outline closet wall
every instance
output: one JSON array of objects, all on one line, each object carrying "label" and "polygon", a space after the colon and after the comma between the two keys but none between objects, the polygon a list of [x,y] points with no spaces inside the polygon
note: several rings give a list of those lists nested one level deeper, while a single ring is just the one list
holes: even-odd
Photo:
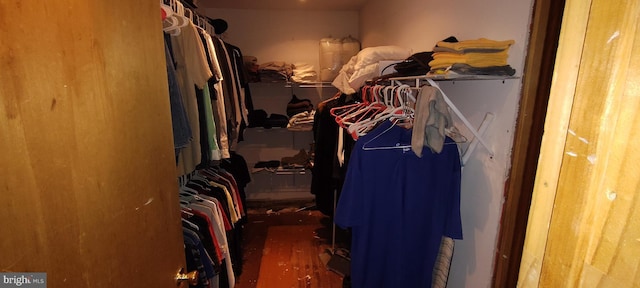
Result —
[{"label": "closet wall", "polygon": [[318,67],[319,51],[319,39],[327,37],[346,37],[350,35],[355,38],[359,38],[358,29],[358,11],[302,11],[288,10],[284,11],[268,10],[211,9],[202,9],[210,18],[221,18],[226,20],[229,27],[223,36],[225,40],[243,49],[243,55],[249,55],[257,57],[259,64],[271,61],[283,61],[291,63],[300,62],[305,62]]},{"label": "closet wall", "polygon": [[[514,39],[515,43],[510,50],[509,64],[517,70],[517,76],[522,76],[530,22],[533,0],[517,1],[498,0],[478,1],[467,0],[443,2],[437,1],[399,0],[392,3],[381,0],[369,0],[359,12],[309,12],[250,10],[207,10],[207,15],[226,19],[229,23],[228,40],[242,47],[244,54],[257,56],[260,61],[298,59],[294,55],[307,54],[309,58],[317,57],[317,47],[319,39],[328,35],[339,36],[352,35],[361,41],[363,47],[394,45],[410,48],[415,52],[431,50],[436,42],[450,36],[463,40],[483,37],[496,40]],[[461,208],[465,240],[457,242],[448,287],[490,287],[494,260],[495,252],[506,181],[509,173],[512,145],[521,87],[521,78],[506,80],[491,80],[440,82],[441,87],[475,126],[479,126],[487,111],[496,115],[485,137],[494,153],[493,157],[480,145],[463,170]],[[308,35],[308,46],[293,44]],[[302,15],[325,15],[293,22]],[[460,122],[457,126],[467,135],[472,135],[464,130]]]}]

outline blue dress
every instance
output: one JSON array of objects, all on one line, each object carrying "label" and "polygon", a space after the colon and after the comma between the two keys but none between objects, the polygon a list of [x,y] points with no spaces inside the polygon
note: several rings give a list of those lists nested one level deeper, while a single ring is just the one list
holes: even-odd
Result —
[{"label": "blue dress", "polygon": [[461,168],[458,147],[448,138],[441,153],[435,155],[428,147],[424,147],[423,156],[419,157],[409,148],[411,141],[411,130],[400,127],[386,121],[363,137],[359,138],[352,152],[345,181],[336,211],[335,221],[338,226],[352,229],[351,274],[352,287],[360,288],[391,287],[431,287],[432,272],[443,235],[456,239],[463,239],[460,214],[460,188]]}]

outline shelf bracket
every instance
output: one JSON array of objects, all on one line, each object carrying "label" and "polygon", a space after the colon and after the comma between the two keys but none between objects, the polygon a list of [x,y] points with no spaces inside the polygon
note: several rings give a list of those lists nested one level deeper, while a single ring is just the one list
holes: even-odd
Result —
[{"label": "shelf bracket", "polygon": [[[473,153],[478,144],[483,138],[479,137],[474,137],[467,148],[464,152],[462,156],[462,166],[464,166],[468,161],[470,157]],[[483,136],[486,131],[495,117],[492,113],[487,113],[480,126],[478,130],[478,135]],[[493,157],[493,153],[487,148],[489,150],[491,157]]]}]

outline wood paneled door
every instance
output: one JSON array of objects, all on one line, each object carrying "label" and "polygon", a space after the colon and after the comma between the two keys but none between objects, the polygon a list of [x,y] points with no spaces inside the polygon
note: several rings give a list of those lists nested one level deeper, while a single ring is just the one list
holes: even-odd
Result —
[{"label": "wood paneled door", "polygon": [[640,20],[640,2],[632,0],[612,1],[600,0],[567,0],[565,9],[539,162],[520,273],[519,287],[640,287],[640,113]]},{"label": "wood paneled door", "polygon": [[184,255],[177,186],[160,12],[158,0],[71,0],[49,1],[0,0],[0,272],[46,272],[49,288],[64,287],[177,287],[174,278],[179,268],[184,267]]}]

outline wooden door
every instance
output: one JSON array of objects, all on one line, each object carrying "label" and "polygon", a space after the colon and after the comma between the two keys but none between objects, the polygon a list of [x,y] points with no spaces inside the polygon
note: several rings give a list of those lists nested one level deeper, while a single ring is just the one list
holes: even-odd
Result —
[{"label": "wooden door", "polygon": [[174,277],[178,269],[185,265],[178,200],[166,71],[158,0],[70,0],[66,1],[0,0],[0,272],[47,272],[48,287],[145,287],[176,287]]},{"label": "wooden door", "polygon": [[640,287],[640,113],[640,20],[640,2],[632,0],[617,1],[597,0],[567,0],[545,128],[520,273],[519,287]]}]

